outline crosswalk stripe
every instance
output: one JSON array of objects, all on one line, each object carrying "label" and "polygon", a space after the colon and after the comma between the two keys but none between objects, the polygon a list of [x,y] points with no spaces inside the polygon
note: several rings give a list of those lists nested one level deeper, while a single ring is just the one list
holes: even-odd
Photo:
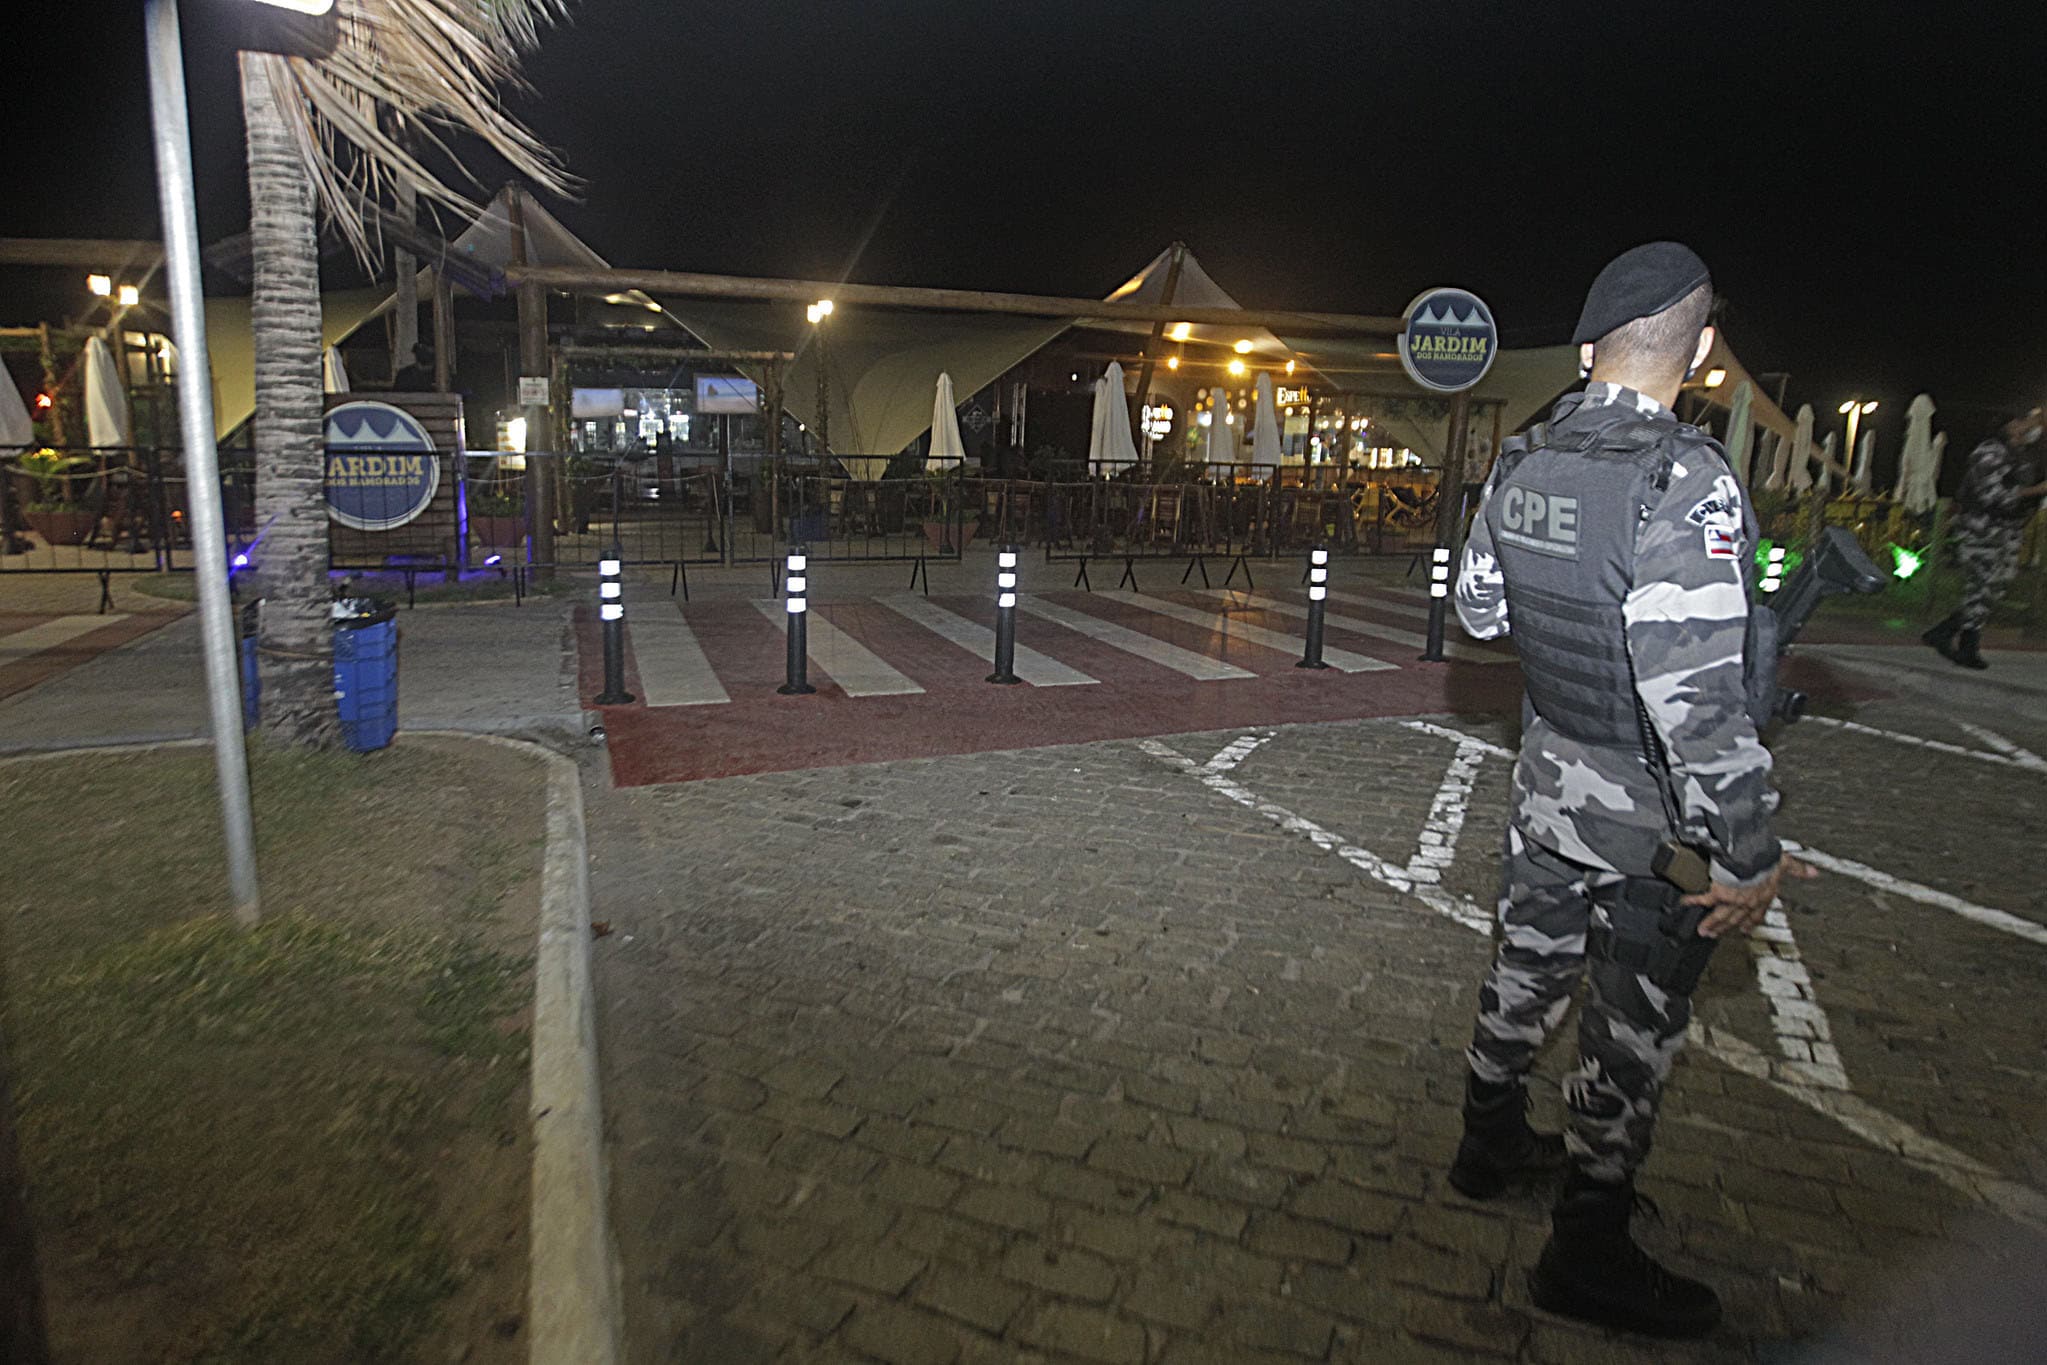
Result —
[{"label": "crosswalk stripe", "polygon": [[[1334,612],[1325,612],[1325,622],[1330,627],[1386,640],[1420,650],[1426,648],[1426,637],[1408,630]],[[1500,664],[1512,662],[1512,655],[1479,648],[1446,638],[1444,646],[1445,657],[1481,664]],[[1305,618],[1308,614],[1307,606],[1253,593],[1236,595],[1268,610],[1296,618]],[[1332,592],[1330,597],[1370,602],[1352,594]],[[1211,590],[1217,594],[1229,594],[1235,590]]]},{"label": "crosswalk stripe", "polygon": [[[1407,589],[1386,588],[1370,593],[1362,593],[1332,588],[1329,595],[1331,601],[1342,601],[1371,607],[1391,614],[1424,619],[1430,614],[1426,594],[1413,594]],[[1399,600],[1410,596],[1420,596],[1420,601]],[[1446,610],[1455,610],[1446,605]]]},{"label": "crosswalk stripe", "polygon": [[730,699],[695,635],[678,607],[671,602],[659,601],[637,608],[629,620],[629,630],[645,704],[649,706],[681,706],[729,703]]},{"label": "crosswalk stripe", "polygon": [[[922,694],[926,690],[885,662],[848,634],[834,626],[815,608],[808,612],[807,640],[809,660],[850,697]],[[777,627],[787,632],[787,613],[782,601],[756,599],[753,604]]]},{"label": "crosswalk stripe", "polygon": [[62,645],[93,630],[126,620],[126,614],[67,615],[0,637],[0,664],[11,663]]},{"label": "crosswalk stripe", "polygon": [[1254,673],[1143,633],[1035,596],[1024,596],[1019,598],[1019,610],[1065,627],[1099,642],[1127,652],[1199,681],[1214,681],[1256,677]]},{"label": "crosswalk stripe", "polygon": [[[884,605],[981,659],[993,661],[994,630],[936,605],[918,595],[905,593],[880,598]],[[1019,643],[1014,649],[1014,673],[1028,684],[1041,687],[1096,684],[1099,680]]]},{"label": "crosswalk stripe", "polygon": [[[1233,636],[1257,645],[1292,654],[1300,654],[1305,648],[1305,637],[1294,637],[1220,613],[1160,598],[1117,592],[1098,595],[1127,603],[1164,616],[1213,630],[1226,637]],[[1395,664],[1325,644],[1322,660],[1333,668],[1350,673],[1397,669]],[[1307,613],[1304,607],[1296,614],[1305,617]],[[1274,603],[1285,615],[1284,604]],[[1260,605],[1273,600],[1264,598]]]}]

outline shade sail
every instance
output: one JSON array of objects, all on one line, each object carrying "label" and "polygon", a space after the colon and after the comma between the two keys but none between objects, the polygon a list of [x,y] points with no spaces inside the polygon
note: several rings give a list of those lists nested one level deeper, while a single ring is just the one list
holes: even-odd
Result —
[{"label": "shade sail", "polygon": [[800,304],[690,298],[668,302],[668,313],[712,349],[793,351],[796,358],[783,368],[784,409],[814,426],[816,421],[820,348],[827,357],[830,444],[835,452],[895,454],[917,440],[931,426],[933,375],[949,373],[958,389],[972,394],[1066,330],[1067,320],[906,312],[841,306],[821,325],[827,330],[822,347]]},{"label": "shade sail", "polygon": [[[1723,328],[1716,329],[1715,340],[1706,360],[1684,386],[1685,392],[1701,398],[1710,405],[1724,409],[1730,408],[1741,385],[1749,384],[1751,388],[1751,421],[1766,430],[1793,435],[1795,424],[1755,381],[1733,351]],[[1709,388],[1706,382],[1715,370],[1725,371],[1722,382]]]}]

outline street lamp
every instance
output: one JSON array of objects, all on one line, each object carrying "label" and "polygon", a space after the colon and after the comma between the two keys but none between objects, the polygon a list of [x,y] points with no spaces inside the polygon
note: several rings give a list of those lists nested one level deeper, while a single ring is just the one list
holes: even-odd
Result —
[{"label": "street lamp", "polygon": [[1708,389],[1714,389],[1723,385],[1727,378],[1727,371],[1723,368],[1716,367],[1707,371],[1704,380],[1704,387]]},{"label": "street lamp", "polygon": [[1852,469],[1855,456],[1855,445],[1858,427],[1861,417],[1877,410],[1878,402],[1852,399],[1839,406],[1838,411],[1846,417],[1846,442],[1842,455],[1842,468]]},{"label": "street lamp", "polygon": [[834,303],[829,299],[823,299],[808,306],[806,313],[808,321],[817,328],[817,446],[820,454],[829,454],[829,386],[826,335],[823,323],[834,312]]}]

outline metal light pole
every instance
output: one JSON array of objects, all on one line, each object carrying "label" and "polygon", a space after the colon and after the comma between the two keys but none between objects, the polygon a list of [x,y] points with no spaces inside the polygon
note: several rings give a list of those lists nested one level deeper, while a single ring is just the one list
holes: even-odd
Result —
[{"label": "metal light pole", "polygon": [[1846,441],[1843,449],[1841,462],[1844,468],[1852,471],[1855,454],[1857,432],[1861,417],[1874,411],[1878,406],[1878,402],[1852,399],[1839,406],[1838,411],[1846,416]]},{"label": "metal light pole", "polygon": [[835,310],[831,299],[822,299],[807,308],[807,318],[816,327],[817,407],[815,418],[818,451],[821,456],[830,454],[829,429],[829,385],[825,322]]},{"label": "metal light pole", "polygon": [[259,890],[255,861],[236,638],[232,616],[203,306],[188,114],[177,0],[147,0],[145,18],[153,142],[157,167],[173,333],[181,364],[179,407],[210,719],[225,835],[233,914],[242,925],[253,925],[259,917]]}]

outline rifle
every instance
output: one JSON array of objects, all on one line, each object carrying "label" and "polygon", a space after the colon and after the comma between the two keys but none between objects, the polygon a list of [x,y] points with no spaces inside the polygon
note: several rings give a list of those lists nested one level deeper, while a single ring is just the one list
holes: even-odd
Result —
[{"label": "rifle", "polygon": [[[1881,590],[1888,580],[1845,527],[1827,527],[1813,551],[1769,604],[1751,610],[1744,662],[1749,714],[1759,730],[1772,721],[1793,722],[1805,715],[1808,694],[1778,685],[1778,666],[1821,603],[1828,597],[1851,593],[1864,596]],[[1655,874],[1688,894],[1704,893],[1711,886],[1708,860],[1696,849],[1671,837],[1659,846],[1651,864]],[[1652,770],[1663,790],[1668,818],[1678,828],[1678,815],[1661,749],[1644,708],[1637,704]],[[1681,939],[1689,936],[1681,931],[1694,926],[1674,925]]]}]

